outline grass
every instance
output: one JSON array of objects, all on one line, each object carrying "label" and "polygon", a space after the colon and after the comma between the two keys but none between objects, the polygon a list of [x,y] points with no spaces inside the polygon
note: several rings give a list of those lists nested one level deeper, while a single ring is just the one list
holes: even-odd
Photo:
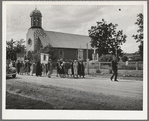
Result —
[{"label": "grass", "polygon": [[6,93],[6,109],[52,109],[55,107],[50,104],[39,100],[36,100],[29,98],[24,97],[17,95],[7,92]]}]

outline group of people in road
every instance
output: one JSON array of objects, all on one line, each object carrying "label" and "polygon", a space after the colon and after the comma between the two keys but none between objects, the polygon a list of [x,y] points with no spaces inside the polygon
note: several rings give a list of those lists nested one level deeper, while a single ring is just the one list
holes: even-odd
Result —
[{"label": "group of people in road", "polygon": [[55,66],[53,65],[56,65],[57,77],[59,76],[61,78],[67,78],[65,77],[69,78],[72,77],[76,78],[81,77],[79,78],[83,77],[84,79],[85,73],[85,68],[83,60],[68,60],[70,61],[66,60],[64,61],[63,59],[59,59],[58,58],[57,63],[51,61],[53,60],[49,59],[48,63],[40,63],[40,60],[36,62],[35,61],[31,61],[27,60],[24,62],[19,60],[15,63],[14,61],[12,64],[15,68],[16,66],[17,72],[20,75],[29,75],[33,76],[34,73],[37,76],[47,75],[50,79],[51,77],[52,72],[53,74],[53,70]]},{"label": "group of people in road", "polygon": [[85,73],[85,66],[83,60],[76,60],[72,61],[74,60],[71,60],[67,61],[69,60],[63,61],[62,59],[58,59],[57,64],[57,76],[62,77],[60,78],[64,78],[68,77],[66,78],[72,77],[76,78],[81,77],[79,78],[83,77],[84,79]]},{"label": "group of people in road", "polygon": [[[17,63],[13,62],[12,65],[13,66],[17,68],[17,73],[21,75],[25,74],[33,76],[33,74],[37,74],[35,75],[38,76],[47,75],[50,79],[53,72],[53,67],[54,67],[51,59],[49,59],[48,63],[40,63],[40,60],[36,62],[32,61],[24,61],[26,62],[21,61],[20,63],[19,59]],[[58,59],[57,62],[56,66],[57,72],[57,77],[59,76],[61,78],[68,78],[72,77],[74,78],[83,77],[84,79],[85,73],[85,66],[83,60],[67,60],[63,61],[63,59]],[[114,78],[115,76],[114,81],[117,81],[117,60],[118,59],[114,58],[111,63],[113,74],[110,79],[113,80],[113,76]]]},{"label": "group of people in road", "polygon": [[15,67],[16,67],[17,71],[18,74],[22,75],[26,74],[24,75],[29,75],[33,76],[34,73],[36,76],[47,75],[48,71],[49,73],[50,64],[48,64],[42,63],[41,65],[40,60],[36,62],[35,61],[31,61],[27,60],[23,62],[22,60],[21,63],[19,59],[15,64],[15,61],[13,61],[12,66]]}]

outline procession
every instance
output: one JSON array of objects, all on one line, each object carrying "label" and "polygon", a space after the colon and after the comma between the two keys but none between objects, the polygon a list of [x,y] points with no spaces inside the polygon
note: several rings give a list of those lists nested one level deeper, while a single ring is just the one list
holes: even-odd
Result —
[{"label": "procession", "polygon": [[[53,73],[54,64],[51,63],[53,63],[51,59],[49,59],[48,63],[40,63],[40,61],[36,62],[32,61],[34,62],[28,60],[24,62],[19,60],[15,63],[13,60],[12,64],[8,65],[11,66],[16,67],[17,71],[17,74],[22,75],[27,75],[32,76],[34,75],[39,76],[43,76],[47,75],[47,77],[51,78],[51,74]],[[85,73],[85,66],[83,60],[69,60],[63,61],[63,59],[59,59],[59,61],[58,59],[55,65],[56,67],[57,75],[55,76],[62,78],[67,78],[71,77],[76,78],[80,77],[79,78],[83,77],[84,79]]]}]

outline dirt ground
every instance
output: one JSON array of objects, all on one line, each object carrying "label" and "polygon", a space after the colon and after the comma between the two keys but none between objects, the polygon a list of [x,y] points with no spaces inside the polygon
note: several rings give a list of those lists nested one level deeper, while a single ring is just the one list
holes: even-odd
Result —
[{"label": "dirt ground", "polygon": [[31,76],[25,76],[17,75],[17,78],[13,79],[14,78],[10,78],[6,80],[6,109],[50,109],[55,110],[53,109],[72,110],[142,110],[143,106],[143,83],[142,81],[130,80],[124,80],[124,79],[118,82],[112,82],[107,78],[87,77],[84,79],[61,79],[58,77],[52,76],[52,78]]}]

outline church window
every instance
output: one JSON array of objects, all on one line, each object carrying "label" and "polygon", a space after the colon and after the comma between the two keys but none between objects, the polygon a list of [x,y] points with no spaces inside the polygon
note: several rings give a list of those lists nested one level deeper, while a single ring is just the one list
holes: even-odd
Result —
[{"label": "church window", "polygon": [[39,18],[37,18],[37,21],[39,27]]},{"label": "church window", "polygon": [[28,44],[30,47],[32,45],[32,41],[29,37]]},{"label": "church window", "polygon": [[63,50],[59,50],[59,58],[64,58],[64,51]]},{"label": "church window", "polygon": [[33,23],[34,27],[36,24],[36,19],[34,18]]}]

